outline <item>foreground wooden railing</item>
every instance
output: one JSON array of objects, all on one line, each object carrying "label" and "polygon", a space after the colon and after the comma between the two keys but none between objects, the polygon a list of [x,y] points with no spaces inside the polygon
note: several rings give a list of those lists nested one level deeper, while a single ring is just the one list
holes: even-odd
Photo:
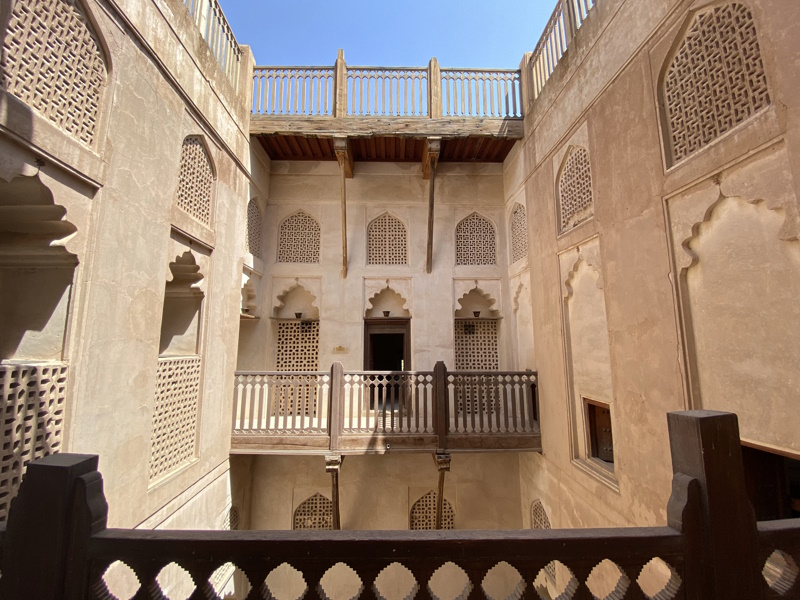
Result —
[{"label": "foreground wooden railing", "polygon": [[[236,595],[250,600],[287,597],[286,578],[274,576],[297,570],[305,587],[290,597],[339,599],[352,598],[532,598],[642,600],[758,600],[768,598],[800,598],[797,565],[800,561],[800,519],[756,524],[746,491],[736,416],[728,413],[692,411],[668,415],[674,477],[665,526],[609,529],[513,531],[360,531],[156,531],[108,529],[106,502],[97,457],[61,454],[32,463],[11,508],[7,532],[0,531],[2,551],[0,597],[45,600],[68,598],[108,599],[108,567],[122,563],[131,569],[140,587],[134,598],[164,598],[159,576],[166,567],[184,569],[191,598],[219,599],[215,572],[234,565],[239,573]],[[556,579],[543,583],[543,573],[555,566]]]},{"label": "foreground wooden railing", "polygon": [[519,70],[442,69],[434,57],[427,67],[347,67],[341,50],[333,67],[255,67],[253,83],[253,114],[269,116],[350,117],[443,118],[522,119],[523,103]]},{"label": "foreground wooden railing", "polygon": [[329,373],[241,372],[235,374],[233,409],[232,453],[262,452],[337,451],[348,453],[406,451],[498,449],[539,450],[541,446],[536,393],[536,374],[532,372],[448,372],[444,363],[438,363],[432,372],[344,371],[341,363],[335,363]]}]

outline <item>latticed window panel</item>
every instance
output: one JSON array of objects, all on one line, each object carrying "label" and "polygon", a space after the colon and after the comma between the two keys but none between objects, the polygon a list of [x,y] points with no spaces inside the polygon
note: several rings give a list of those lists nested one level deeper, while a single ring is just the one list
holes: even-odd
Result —
[{"label": "latticed window panel", "polygon": [[[416,501],[413,505],[410,512],[410,530],[434,530],[436,525],[436,517],[437,495],[435,491],[431,490]],[[441,528],[450,530],[454,529],[454,511],[450,502],[445,498],[443,501]]]},{"label": "latticed window panel", "polygon": [[318,530],[333,530],[333,506],[330,500],[317,492],[299,505],[296,509],[293,516],[293,530],[307,529]]},{"label": "latticed window panel", "polygon": [[[499,358],[496,320],[488,320],[471,319],[455,321],[455,371],[499,371]],[[496,399],[487,395],[487,386],[480,385],[480,376],[473,378],[465,377],[462,385],[456,386],[454,398],[459,415],[466,410],[469,415],[478,411],[479,406],[486,412],[494,413],[496,409]]]},{"label": "latticed window panel", "polygon": [[0,365],[0,422],[3,444],[0,450],[0,521],[6,521],[11,500],[16,494],[27,465],[32,461],[61,451],[67,376],[67,366],[62,363],[36,365]]},{"label": "latticed window panel", "polygon": [[384,214],[371,221],[368,226],[368,252],[367,265],[408,265],[407,250],[407,232],[405,224],[399,219],[389,214]]},{"label": "latticed window panel", "polygon": [[262,215],[256,199],[251,199],[248,204],[247,211],[247,224],[246,251],[255,256],[261,258]]},{"label": "latticed window panel", "polygon": [[511,215],[510,229],[511,233],[511,238],[512,262],[518,261],[526,257],[528,252],[527,225],[526,209],[522,204],[516,203]]},{"label": "latticed window panel", "polygon": [[177,205],[196,220],[207,226],[211,225],[211,207],[214,176],[211,161],[204,144],[198,136],[190,136],[185,139],[182,147],[177,198]]},{"label": "latticed window panel", "polygon": [[193,459],[195,455],[201,369],[201,359],[197,356],[159,359],[153,415],[153,430],[151,442],[150,475],[151,480],[161,477]]},{"label": "latticed window panel", "polygon": [[99,41],[92,29],[80,3],[75,0],[16,0],[13,4],[0,62],[3,87],[73,137],[88,145],[95,142],[102,92],[107,79],[107,69]]},{"label": "latticed window panel", "polygon": [[278,240],[278,254],[277,261],[281,263],[320,263],[320,226],[317,220],[307,213],[301,211],[286,218],[280,225]]},{"label": "latticed window panel", "polygon": [[457,224],[456,229],[456,265],[496,265],[496,246],[495,229],[491,222],[477,213],[472,213]]},{"label": "latticed window panel", "polygon": [[[278,323],[278,338],[276,356],[276,371],[313,372],[318,370],[319,344],[319,321],[286,321]],[[315,416],[317,407],[317,385],[301,385],[296,387],[288,386],[281,386],[278,401],[278,412],[282,415],[294,415]]]},{"label": "latticed window panel", "polygon": [[593,195],[590,163],[588,151],[582,147],[572,147],[569,151],[558,181],[559,223],[561,233],[568,231],[593,216]]},{"label": "latticed window panel", "polygon": [[[537,499],[532,502],[531,509],[531,529],[547,530],[551,529],[551,525],[545,509],[541,501]],[[556,578],[556,566],[554,562],[550,562],[545,567],[545,572],[554,582]]]},{"label": "latticed window panel", "polygon": [[671,62],[664,80],[664,97],[669,124],[673,158],[677,162],[698,150],[770,104],[766,76],[752,14],[746,6],[732,2],[701,14],[694,19]]}]

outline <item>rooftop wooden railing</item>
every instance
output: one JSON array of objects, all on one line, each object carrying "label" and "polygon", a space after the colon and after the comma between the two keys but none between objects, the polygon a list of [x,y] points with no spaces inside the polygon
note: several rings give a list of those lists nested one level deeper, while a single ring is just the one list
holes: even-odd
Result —
[{"label": "rooftop wooden railing", "polygon": [[232,452],[305,452],[382,453],[392,451],[441,451],[479,449],[539,450],[541,446],[536,394],[536,374],[532,372],[448,372],[443,362],[431,372],[358,371],[345,373],[340,363],[334,363],[330,373],[236,372],[233,412]]},{"label": "rooftop wooden railing", "polygon": [[108,509],[96,456],[59,454],[31,463],[11,510],[7,530],[0,533],[2,550],[0,598],[111,599],[106,582],[108,567],[125,563],[134,573],[140,587],[134,598],[164,598],[159,576],[165,568],[183,568],[189,589],[179,597],[219,599],[214,572],[234,564],[239,572],[236,594],[249,600],[284,597],[275,573],[289,567],[298,570],[306,587],[303,598],[480,598],[545,598],[541,572],[556,567],[555,593],[559,599],[670,600],[751,600],[800,598],[800,519],[756,524],[747,496],[736,415],[706,411],[691,411],[668,414],[673,473],[672,489],[665,526],[606,529],[490,531],[198,531],[110,529],[106,526]]},{"label": "rooftop wooden railing", "polygon": [[473,118],[522,118],[522,104],[520,70],[441,69],[434,57],[427,67],[347,67],[341,50],[334,67],[256,67],[254,71],[252,114],[274,116],[382,117]]},{"label": "rooftop wooden railing", "polygon": [[233,32],[223,12],[218,0],[184,0],[185,5],[195,22],[209,48],[235,89],[238,87],[241,57],[241,50]]}]

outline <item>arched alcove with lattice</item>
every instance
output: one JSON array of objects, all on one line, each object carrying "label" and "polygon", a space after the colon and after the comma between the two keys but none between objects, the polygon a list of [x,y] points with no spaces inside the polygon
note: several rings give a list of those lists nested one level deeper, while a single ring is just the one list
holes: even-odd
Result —
[{"label": "arched alcove with lattice", "polygon": [[514,263],[527,257],[528,249],[527,226],[527,218],[525,206],[515,201],[514,207],[510,215],[509,226],[511,246],[511,262]]},{"label": "arched alcove with lattice", "polygon": [[277,262],[282,263],[304,263],[315,264],[320,262],[320,242],[321,230],[319,222],[311,215],[302,210],[291,214],[279,224],[278,239]]},{"label": "arched alcove with lattice", "polygon": [[368,243],[367,260],[367,265],[408,265],[408,246],[406,225],[398,218],[387,212],[372,220],[367,227],[367,239]]},{"label": "arched alcove with lattice", "polygon": [[[411,508],[409,517],[411,530],[434,530],[436,523],[437,494],[434,490],[430,490],[416,501]],[[450,530],[454,528],[454,510],[451,504],[446,497],[443,500],[442,519],[441,528]]]},{"label": "arched alcove with lattice", "polygon": [[668,58],[660,86],[666,129],[667,155],[674,164],[693,154],[769,105],[770,96],[753,14],[746,5],[734,2],[720,5],[695,13],[689,20]]},{"label": "arched alcove with lattice", "polygon": [[295,510],[293,516],[293,530],[333,530],[333,506],[331,500],[319,493],[315,493],[302,502]]},{"label": "arched alcove with lattice", "polygon": [[557,194],[559,233],[564,233],[591,218],[594,212],[592,181],[589,154],[585,147],[573,146],[567,150],[560,169],[557,181]]},{"label": "arched alcove with lattice", "polygon": [[367,308],[365,312],[365,318],[371,318],[389,317],[396,318],[410,318],[411,314],[406,307],[407,301],[397,292],[388,286],[374,295],[369,299]]},{"label": "arched alcove with lattice", "polygon": [[201,136],[189,136],[184,139],[181,152],[178,186],[176,200],[176,206],[207,227],[211,227],[213,188],[215,176],[215,170],[206,144]]},{"label": "arched alcove with lattice", "polygon": [[256,257],[261,258],[262,236],[263,217],[257,201],[254,197],[248,202],[247,211],[247,226],[245,242],[245,247],[246,251]]},{"label": "arched alcove with lattice", "polygon": [[495,228],[491,221],[474,211],[458,223],[455,230],[455,237],[456,265],[496,265],[496,237]]},{"label": "arched alcove with lattice", "polygon": [[103,94],[108,77],[108,60],[89,13],[81,0],[18,0],[12,3],[0,64],[0,74],[4,88],[69,135],[87,145],[93,145],[96,140]]}]

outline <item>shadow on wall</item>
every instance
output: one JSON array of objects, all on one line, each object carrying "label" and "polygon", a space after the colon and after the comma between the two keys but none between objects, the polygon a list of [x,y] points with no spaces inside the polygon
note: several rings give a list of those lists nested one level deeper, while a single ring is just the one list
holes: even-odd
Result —
[{"label": "shadow on wall", "polygon": [[61,360],[71,286],[78,261],[76,256],[67,251],[64,245],[76,232],[76,227],[64,219],[66,212],[63,207],[55,204],[52,193],[36,176],[17,177],[9,182],[0,181],[0,360],[19,359]]}]

